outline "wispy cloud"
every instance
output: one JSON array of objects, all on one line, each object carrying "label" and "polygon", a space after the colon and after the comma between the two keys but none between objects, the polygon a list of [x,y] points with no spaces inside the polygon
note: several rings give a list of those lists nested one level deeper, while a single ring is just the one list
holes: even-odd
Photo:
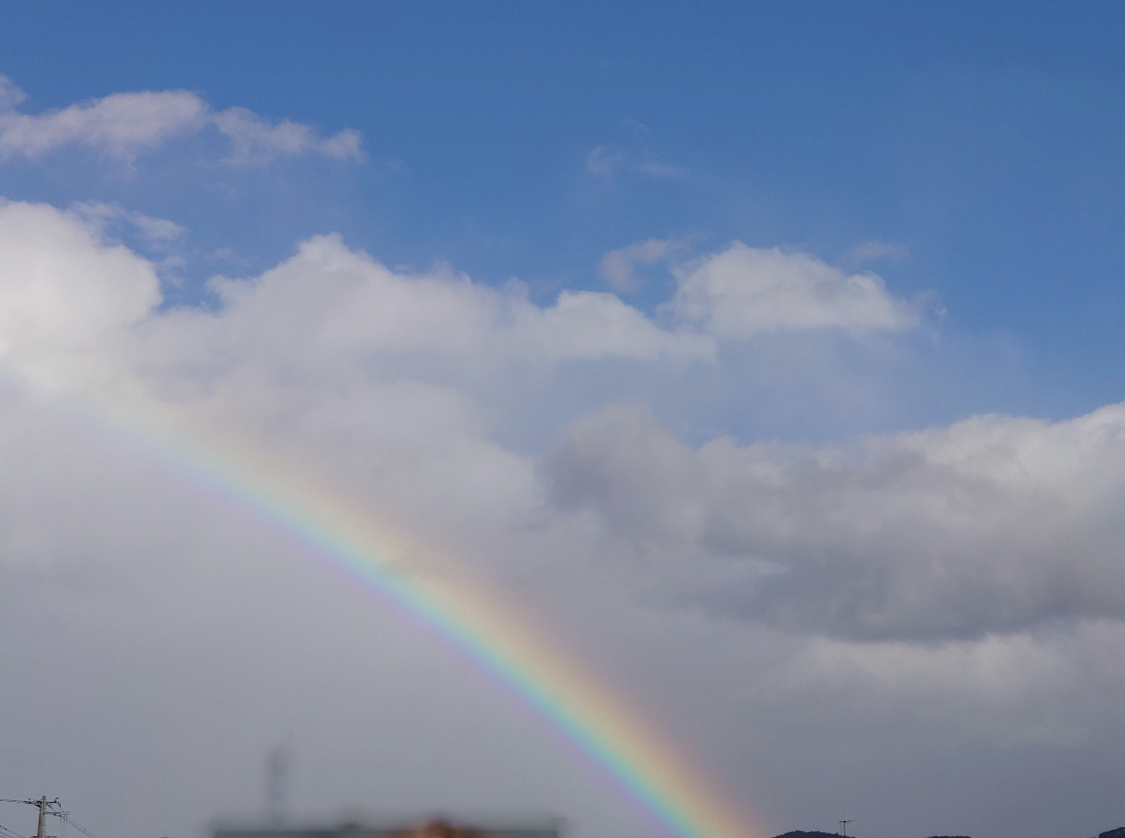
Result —
[{"label": "wispy cloud", "polygon": [[603,256],[598,265],[599,273],[617,293],[635,292],[640,284],[635,275],[635,267],[640,266],[649,266],[665,260],[682,251],[686,244],[683,240],[653,238],[610,251]]},{"label": "wispy cloud", "polygon": [[351,129],[346,129],[326,138],[321,138],[316,130],[309,125],[285,120],[279,123],[271,123],[246,108],[234,107],[213,115],[212,121],[219,131],[231,139],[233,147],[232,161],[242,163],[266,160],[278,156],[293,156],[310,153],[341,160],[362,159],[362,133]]},{"label": "wispy cloud", "polygon": [[684,178],[688,173],[687,169],[658,161],[646,161],[637,164],[634,169],[638,174],[653,179],[680,180]]},{"label": "wispy cloud", "polygon": [[608,145],[600,145],[591,150],[586,159],[586,169],[588,173],[597,177],[609,179],[620,172],[626,172],[646,178],[660,180],[681,180],[687,176],[688,170],[647,156],[643,157],[617,150]]},{"label": "wispy cloud", "polygon": [[897,260],[905,258],[909,253],[909,249],[906,245],[878,240],[865,240],[850,247],[841,255],[840,260],[842,264],[854,267],[867,262],[881,260]]},{"label": "wispy cloud", "polygon": [[311,126],[286,120],[276,124],[240,106],[216,112],[196,93],[184,90],[119,93],[38,114],[21,113],[16,108],[27,97],[6,76],[0,76],[0,157],[24,156],[33,159],[66,146],[85,146],[127,163],[172,139],[213,129],[230,139],[232,150],[228,163],[237,164],[263,162],[279,157],[315,154],[339,160],[362,160],[362,134],[349,129],[324,138]]},{"label": "wispy cloud", "polygon": [[611,177],[624,160],[624,155],[612,152],[608,146],[597,146],[586,157],[586,169],[588,173],[600,177]]},{"label": "wispy cloud", "polygon": [[125,223],[132,227],[146,244],[164,247],[183,238],[186,232],[185,228],[167,219],[155,217],[136,211],[129,211],[116,204],[100,202],[84,202],[73,205],[72,210],[93,228],[101,232],[111,223]]}]

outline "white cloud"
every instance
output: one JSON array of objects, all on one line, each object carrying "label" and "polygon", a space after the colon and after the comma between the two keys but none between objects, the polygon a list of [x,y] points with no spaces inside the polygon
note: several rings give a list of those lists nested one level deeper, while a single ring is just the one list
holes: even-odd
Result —
[{"label": "white cloud", "polygon": [[135,226],[146,240],[153,243],[166,243],[182,238],[186,232],[185,228],[167,219],[158,218],[134,211],[127,215],[128,220]]},{"label": "white cloud", "polygon": [[65,145],[76,144],[88,146],[122,159],[130,159],[140,153],[154,148],[172,137],[200,131],[206,123],[207,106],[198,96],[185,90],[115,94],[89,102],[37,115],[28,115],[11,112],[0,115],[0,156],[20,155],[36,157]]},{"label": "white cloud", "polygon": [[[301,792],[328,809],[360,798],[378,806],[529,800],[575,816],[582,834],[628,834],[579,795],[560,799],[542,745],[504,727],[507,713],[450,674],[448,661],[267,531],[105,433],[79,411],[53,411],[16,377],[102,392],[112,386],[323,476],[334,487],[415,530],[447,539],[471,568],[498,573],[509,595],[561,625],[583,654],[627,684],[666,725],[731,756],[727,776],[740,795],[801,798],[776,810],[804,818],[809,799],[783,769],[793,759],[827,763],[820,787],[843,798],[835,750],[861,768],[871,810],[909,775],[893,757],[984,745],[1069,747],[1098,735],[1117,747],[1124,600],[1118,513],[1125,490],[1125,406],[1110,407],[1067,423],[989,416],[923,432],[883,435],[838,448],[713,442],[688,446],[641,412],[604,404],[628,398],[636,378],[663,377],[678,400],[695,398],[695,376],[673,371],[702,358],[709,372],[728,362],[707,330],[740,341],[748,332],[705,316],[687,333],[665,328],[610,293],[565,292],[549,305],[534,305],[519,284],[492,289],[442,265],[418,273],[391,269],[331,236],[312,238],[291,258],[256,277],[215,280],[216,306],[164,309],[151,262],[100,237],[99,220],[38,204],[0,205],[0,534],[0,614],[16,642],[0,645],[3,670],[28,688],[2,702],[13,754],[45,760],[66,748],[78,778],[140,788],[145,828],[156,834],[186,834],[205,812],[252,794],[257,773],[245,766],[291,730],[308,770]],[[859,311],[903,305],[874,282],[853,301],[846,274],[806,256],[761,251],[775,278],[748,296],[771,302],[772,329],[843,328],[880,321]],[[504,414],[519,411],[574,426],[563,444],[540,464],[543,444],[514,445],[496,430]],[[744,277],[744,246],[737,245],[682,268],[681,283],[730,255]],[[173,781],[145,769],[155,743],[177,756]],[[932,767],[961,771],[965,750]],[[736,292],[709,290],[711,307]],[[449,741],[466,759],[449,766]]]},{"label": "white cloud", "polygon": [[127,162],[173,138],[199,133],[211,125],[230,139],[233,146],[231,162],[244,163],[309,153],[340,159],[361,159],[361,134],[348,129],[324,139],[312,127],[286,120],[275,125],[244,108],[232,108],[215,113],[200,96],[190,91],[150,91],[116,94],[36,115],[20,113],[13,109],[25,98],[8,78],[0,76],[0,153],[0,157],[19,155],[34,158],[68,145],[85,146]]},{"label": "white cloud", "polygon": [[599,273],[617,293],[636,291],[640,285],[634,275],[634,267],[652,265],[672,257],[684,248],[685,242],[678,240],[653,238],[610,251],[603,256],[598,265]]},{"label": "white cloud", "polygon": [[664,357],[687,359],[710,359],[714,353],[713,343],[704,336],[670,333],[659,329],[639,311],[627,305],[614,295],[589,292],[562,292],[553,307],[544,311],[524,306],[519,315],[520,333],[529,344],[542,346],[552,358],[629,358],[641,360],[654,360]]},{"label": "white cloud", "polygon": [[726,250],[675,268],[679,288],[666,309],[681,323],[692,324],[718,338],[741,339],[770,330],[838,328],[854,333],[906,330],[918,324],[918,307],[888,294],[880,277],[872,273],[848,274],[805,253],[752,248],[737,241]]},{"label": "white cloud", "polygon": [[475,283],[444,265],[419,275],[397,272],[345,247],[339,236],[323,236],[302,243],[297,256],[251,282],[219,278],[212,286],[225,303],[222,315],[211,322],[230,324],[229,333],[267,344],[279,363],[295,361],[288,347],[306,356],[321,349],[358,354],[384,353],[393,357],[423,356],[448,359],[455,364],[485,358],[506,364],[602,357],[652,359],[665,355],[688,358],[709,357],[712,345],[706,339],[664,331],[613,295],[587,292],[563,292],[552,307],[542,308],[528,301],[521,285],[497,289]]},{"label": "white cloud", "polygon": [[136,211],[129,211],[118,205],[99,202],[81,202],[71,206],[72,211],[89,224],[91,229],[99,234],[103,233],[106,226],[114,222],[124,222],[132,226],[146,244],[164,247],[184,236],[186,232],[185,228],[167,219],[153,217]]},{"label": "white cloud", "polygon": [[[104,374],[131,378],[134,387],[178,399],[194,393],[208,409],[236,410],[254,428],[276,409],[304,416],[335,412],[342,393],[354,404],[384,403],[362,433],[356,426],[339,434],[383,438],[372,456],[399,459],[408,449],[459,448],[465,452],[465,480],[479,480],[488,470],[468,465],[481,445],[503,461],[509,456],[476,439],[488,429],[486,402],[518,379],[540,381],[568,363],[712,361],[715,347],[707,336],[666,331],[612,294],[566,291],[550,307],[535,306],[518,283],[499,289],[477,284],[443,265],[422,273],[397,272],[345,247],[338,236],[317,237],[302,244],[296,256],[252,280],[216,278],[209,285],[222,303],[216,311],[193,308],[156,312],[160,292],[151,263],[100,239],[102,224],[117,211],[104,205],[86,219],[45,206],[11,203],[0,217],[12,245],[0,257],[0,268],[10,301],[0,332],[10,368],[23,369],[38,379],[95,389],[104,385]],[[448,455],[427,462],[448,469],[461,455]],[[426,471],[414,467],[412,479]],[[337,422],[324,415],[316,422]]]},{"label": "white cloud", "polygon": [[95,230],[77,216],[47,206],[13,202],[0,202],[0,339],[0,359],[39,373],[56,373],[73,363],[84,375],[88,361],[114,343],[114,335],[147,315],[160,300],[159,282],[150,264],[122,246],[104,246]]},{"label": "white cloud", "polygon": [[248,109],[235,107],[216,114],[211,118],[219,131],[230,138],[233,145],[232,160],[241,163],[270,159],[279,156],[293,156],[313,152],[334,159],[362,159],[362,135],[358,131],[347,129],[323,140],[311,126],[286,120],[273,125]]},{"label": "white cloud", "polygon": [[[100,238],[98,217],[88,221],[46,206],[8,203],[0,210],[0,291],[8,302],[0,319],[0,340],[9,369],[23,369],[40,380],[98,389],[109,377],[131,381],[131,388],[254,434],[282,435],[293,450],[324,445],[328,458],[354,468],[367,461],[395,476],[396,495],[440,493],[453,508],[497,504],[524,508],[535,499],[531,463],[506,451],[495,434],[498,404],[510,414],[532,414],[555,380],[566,380],[568,364],[584,371],[557,400],[560,423],[600,404],[592,381],[603,380],[609,398],[619,397],[636,368],[613,367],[625,362],[672,370],[691,363],[718,364],[715,340],[707,333],[668,330],[612,294],[564,291],[551,306],[536,306],[518,283],[499,289],[479,284],[443,265],[418,273],[397,272],[345,246],[339,236],[316,237],[302,244],[295,256],[256,278],[212,280],[219,307],[158,311],[159,285],[151,263]],[[640,519],[630,524],[637,543],[679,544],[684,556],[722,554],[717,537],[730,537],[737,557],[751,559],[751,578],[781,567],[769,584],[783,587],[802,575],[799,543],[778,554],[783,537],[750,531],[746,548],[739,545],[740,493],[766,493],[779,526],[801,510],[785,508],[796,475],[809,473],[807,458],[777,463],[717,442],[694,453],[649,427],[609,423],[622,434],[580,429],[555,460],[555,493],[575,506],[592,503],[617,522],[612,506],[622,498]],[[786,282],[846,283],[850,279],[807,256],[765,251],[784,299]],[[840,621],[844,631],[908,631],[895,610],[859,616],[871,604],[859,602]],[[666,258],[676,244],[654,239],[619,253],[625,263]],[[681,273],[681,291],[731,255],[742,258],[749,249],[737,245]],[[846,527],[825,536],[838,546],[851,544],[847,567],[869,546]],[[779,608],[815,608],[815,597],[801,587],[788,599],[780,595],[768,600]],[[779,470],[773,495],[751,479],[765,466]],[[467,488],[492,473],[497,489],[492,500]],[[807,326],[810,316],[787,311],[775,327]],[[744,588],[733,586],[726,607],[738,611]],[[565,462],[579,463],[573,489],[567,489]],[[820,498],[816,483],[799,487],[803,497]],[[837,292],[821,292],[815,305],[826,308]],[[151,221],[158,234],[176,235],[178,229]],[[1037,619],[1036,605],[1011,623]],[[742,336],[719,322],[718,337]],[[926,609],[911,611],[913,618],[925,628]],[[843,479],[825,466],[826,485]],[[886,504],[907,494],[893,485]],[[717,511],[706,507],[712,497],[725,498]],[[607,481],[612,493],[599,496],[598,481]],[[832,575],[832,591],[848,590]],[[924,520],[936,533],[943,522]],[[346,443],[352,455],[335,452]],[[812,538],[811,522],[801,528]]]},{"label": "white cloud", "polygon": [[27,98],[25,93],[7,77],[0,73],[0,113],[11,111],[19,104]]},{"label": "white cloud", "polygon": [[607,145],[600,145],[591,150],[586,159],[586,169],[589,174],[606,179],[613,177],[617,172],[624,170],[649,179],[678,181],[684,179],[688,173],[686,169],[646,156],[638,160],[638,155],[618,151]]}]

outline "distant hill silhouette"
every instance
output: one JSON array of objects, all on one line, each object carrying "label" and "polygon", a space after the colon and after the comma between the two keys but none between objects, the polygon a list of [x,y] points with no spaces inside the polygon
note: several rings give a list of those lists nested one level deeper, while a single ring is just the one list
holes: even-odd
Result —
[{"label": "distant hill silhouette", "polygon": [[1125,827],[1119,827],[1102,833],[1097,838],[1125,838]]}]

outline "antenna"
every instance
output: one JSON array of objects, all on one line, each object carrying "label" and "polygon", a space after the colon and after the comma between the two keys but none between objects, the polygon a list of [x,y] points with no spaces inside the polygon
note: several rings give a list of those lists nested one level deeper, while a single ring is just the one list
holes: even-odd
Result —
[{"label": "antenna", "polygon": [[839,822],[839,833],[843,838],[847,838],[847,824],[854,822],[854,819],[841,819]]}]

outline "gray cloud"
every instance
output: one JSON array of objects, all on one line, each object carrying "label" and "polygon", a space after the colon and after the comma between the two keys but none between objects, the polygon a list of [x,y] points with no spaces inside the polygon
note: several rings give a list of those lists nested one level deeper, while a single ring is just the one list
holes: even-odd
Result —
[{"label": "gray cloud", "polygon": [[[703,256],[682,278],[729,255],[736,268],[704,288],[709,315],[686,322],[646,314],[612,295],[571,292],[539,306],[516,283],[497,290],[442,265],[420,272],[394,271],[330,235],[303,242],[295,256],[254,277],[214,279],[208,306],[164,308],[152,262],[99,236],[99,220],[36,204],[0,205],[0,498],[0,737],[29,794],[56,790],[100,834],[193,835],[213,813],[253,815],[263,807],[262,760],[281,741],[296,753],[293,810],[314,820],[360,811],[535,807],[572,816],[576,835],[643,835],[562,752],[459,661],[224,495],[202,486],[88,409],[108,401],[135,409],[122,423],[165,414],[321,479],[353,501],[454,547],[467,570],[490,578],[604,679],[618,682],[664,733],[685,741],[776,828],[832,826],[842,807],[863,812],[870,836],[910,834],[909,807],[887,810],[886,795],[919,800],[951,789],[972,834],[1004,834],[982,815],[996,804],[970,797],[985,774],[1036,800],[1027,765],[1067,792],[1066,814],[1110,819],[1109,805],[1056,759],[1063,750],[1103,768],[1119,760],[1122,623],[1119,568],[1122,408],[1113,406],[1067,423],[993,417],[830,447],[681,441],[692,429],[609,403],[647,396],[639,381],[660,381],[666,400],[691,402],[703,373],[721,378],[784,331],[785,344],[764,362],[780,382],[792,376],[794,351],[830,334],[801,364],[862,364],[836,349],[878,335],[901,341],[898,316],[915,310],[874,280],[849,297],[849,276],[808,256],[763,251],[777,281],[765,291],[736,246]],[[535,428],[572,426],[560,446],[513,443],[513,415]],[[809,304],[774,307],[773,327],[743,298],[722,324],[715,318],[728,294]],[[115,810],[125,787],[137,802]],[[745,396],[739,410],[765,409]]]},{"label": "gray cloud", "polygon": [[813,449],[764,443],[741,447],[721,438],[695,450],[674,439],[643,412],[617,407],[578,423],[544,468],[554,502],[562,509],[595,511],[604,526],[608,552],[648,565],[670,590],[721,613],[792,630],[853,638],[937,641],[1022,631],[1056,621],[1125,617],[1125,567],[1120,551],[1125,525],[1117,512],[1125,498],[1125,405],[1115,405],[1071,421],[1056,423],[997,416],[976,417],[945,428],[871,438],[842,449]]},{"label": "gray cloud", "polygon": [[[0,290],[9,302],[0,316],[0,358],[35,382],[90,393],[117,391],[340,470],[355,489],[385,502],[441,509],[461,522],[528,516],[540,495],[530,457],[507,449],[490,406],[499,398],[514,411],[527,411],[518,394],[533,380],[548,390],[567,364],[714,365],[720,363],[710,335],[665,329],[612,294],[565,292],[548,308],[531,304],[517,285],[501,290],[478,285],[442,266],[418,275],[394,272],[330,236],[304,242],[296,256],[253,280],[213,279],[219,308],[158,311],[159,283],[150,263],[121,246],[101,243],[95,223],[40,205],[10,203],[0,207]],[[1123,408],[1110,408],[1060,424],[984,416],[941,429],[877,437],[835,450],[761,444],[739,447],[722,437],[693,450],[642,415],[618,407],[577,422],[566,442],[545,461],[546,489],[558,508],[596,511],[609,542],[625,549],[679,597],[789,630],[861,638],[948,639],[1017,631],[1054,620],[1125,617],[1124,572],[1113,547],[1122,530],[1112,512],[1122,493]],[[681,267],[675,307],[711,288],[719,336],[766,327],[770,316],[782,327],[902,328],[912,310],[868,277],[861,282],[805,255],[735,246]],[[760,304],[727,309],[720,300],[746,293]]]}]

